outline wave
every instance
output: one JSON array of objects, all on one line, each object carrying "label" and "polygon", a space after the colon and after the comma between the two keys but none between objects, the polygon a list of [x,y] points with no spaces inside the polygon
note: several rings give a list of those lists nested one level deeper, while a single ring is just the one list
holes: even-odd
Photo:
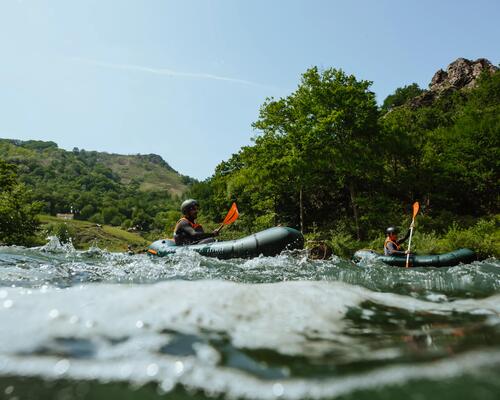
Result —
[{"label": "wave", "polygon": [[[280,397],[292,399],[305,398],[330,398],[355,391],[420,379],[438,380],[470,373],[479,369],[496,370],[500,362],[500,354],[496,347],[500,341],[500,294],[480,299],[465,299],[443,302],[427,301],[392,293],[383,293],[340,282],[314,282],[302,281],[265,284],[248,284],[223,281],[189,281],[177,280],[149,285],[88,283],[67,288],[48,286],[37,288],[0,288],[0,375],[39,376],[45,379],[62,379],[108,381],[126,381],[134,384],[155,383],[166,393],[179,384],[188,389],[201,390],[212,395],[224,394],[230,397],[263,399]],[[488,332],[492,348],[485,348],[484,337]],[[409,356],[413,356],[413,364],[405,364]]]}]

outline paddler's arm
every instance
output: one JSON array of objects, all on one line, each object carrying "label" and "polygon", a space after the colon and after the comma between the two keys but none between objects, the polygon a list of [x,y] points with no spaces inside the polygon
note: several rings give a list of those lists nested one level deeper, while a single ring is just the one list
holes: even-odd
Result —
[{"label": "paddler's arm", "polygon": [[[398,245],[402,244],[403,243],[409,238],[411,230],[409,229],[404,237],[398,240],[397,241]],[[405,254],[405,252],[401,252],[404,254]]]}]

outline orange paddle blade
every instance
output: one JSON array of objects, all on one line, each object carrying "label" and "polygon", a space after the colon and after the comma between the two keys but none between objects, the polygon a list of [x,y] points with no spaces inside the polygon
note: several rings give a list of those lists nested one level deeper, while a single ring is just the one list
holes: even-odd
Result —
[{"label": "orange paddle blade", "polygon": [[419,210],[419,203],[418,201],[413,204],[413,219],[415,218]]},{"label": "orange paddle blade", "polygon": [[228,225],[234,222],[239,216],[239,214],[236,203],[233,203],[224,220],[222,224],[224,225]]}]

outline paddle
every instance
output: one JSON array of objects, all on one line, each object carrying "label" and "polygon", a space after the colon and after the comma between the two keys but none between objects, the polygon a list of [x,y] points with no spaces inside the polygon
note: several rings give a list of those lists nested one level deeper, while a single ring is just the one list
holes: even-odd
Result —
[{"label": "paddle", "polygon": [[416,201],[413,205],[413,216],[412,221],[410,227],[410,235],[409,240],[407,257],[406,262],[406,268],[409,268],[409,262],[411,243],[412,237],[415,220],[417,214],[419,210],[419,203],[417,202]]},{"label": "paddle", "polygon": [[236,203],[233,202],[230,209],[227,214],[222,223],[216,230],[218,232],[225,226],[229,225],[236,221],[236,220],[239,216],[239,214]]}]

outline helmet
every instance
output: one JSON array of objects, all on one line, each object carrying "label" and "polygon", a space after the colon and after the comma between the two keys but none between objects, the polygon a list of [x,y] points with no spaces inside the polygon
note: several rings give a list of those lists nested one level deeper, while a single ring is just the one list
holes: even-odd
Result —
[{"label": "helmet", "polygon": [[386,234],[388,235],[392,234],[396,234],[398,233],[398,229],[395,227],[391,226],[386,229]]},{"label": "helmet", "polygon": [[198,202],[196,200],[192,199],[186,199],[181,205],[181,211],[183,214],[187,214],[193,207],[198,206]]}]

